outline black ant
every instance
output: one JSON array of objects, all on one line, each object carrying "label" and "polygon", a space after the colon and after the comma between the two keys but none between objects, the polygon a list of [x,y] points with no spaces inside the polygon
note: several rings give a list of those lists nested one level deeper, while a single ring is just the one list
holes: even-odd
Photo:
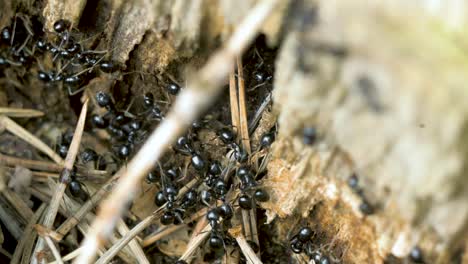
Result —
[{"label": "black ant", "polygon": [[73,138],[73,132],[71,131],[66,131],[63,135],[62,133],[61,139],[59,144],[57,144],[57,149],[60,157],[64,158],[67,156],[69,147]]},{"label": "black ant", "polygon": [[412,262],[417,263],[425,263],[422,250],[421,249],[419,246],[415,246],[411,249],[409,257]]},{"label": "black ant", "polygon": [[197,194],[195,190],[190,190],[186,193],[184,195],[180,202],[179,207],[176,207],[176,200],[179,190],[176,185],[172,183],[174,179],[178,176],[174,169],[168,169],[164,175],[164,177],[161,177],[162,183],[161,188],[163,189],[156,193],[155,200],[154,200],[156,205],[160,207],[166,204],[165,210],[163,214],[160,219],[161,224],[165,225],[172,224],[170,223],[177,225],[183,223],[183,218],[186,210],[196,205],[197,198]]},{"label": "black ant", "polygon": [[149,93],[146,93],[143,97],[143,106],[145,110],[142,114],[142,115],[146,115],[150,120],[155,120],[160,121],[164,119],[164,115],[160,109],[155,103],[153,94]]},{"label": "black ant", "polygon": [[252,199],[251,195],[247,194],[248,191],[255,188],[253,195],[255,201],[264,202],[269,201],[269,195],[264,189],[260,188],[256,188],[257,184],[251,171],[245,166],[241,166],[237,171],[237,177],[239,178],[241,185],[240,190],[241,188],[242,194],[238,198],[238,203],[241,208],[245,210],[249,210],[253,208],[254,204],[254,200]]},{"label": "black ant", "polygon": [[304,144],[309,145],[310,145],[314,144],[317,138],[317,130],[313,127],[304,127],[303,130],[302,135],[303,133],[303,137],[302,139]]},{"label": "black ant", "polygon": [[370,215],[374,213],[374,207],[366,198],[362,190],[359,185],[359,180],[356,174],[354,173],[347,179],[347,183],[350,188],[361,198],[361,202],[359,206],[359,210],[364,214],[366,215]]},{"label": "black ant", "polygon": [[191,140],[187,137],[186,136],[182,136],[177,139],[176,146],[176,150],[183,154],[192,156],[191,157],[191,165],[198,171],[204,171],[207,165],[205,159],[193,148]]},{"label": "black ant", "polygon": [[227,128],[224,128],[220,130],[219,129],[218,134],[219,138],[229,147],[234,151],[234,156],[236,160],[240,163],[243,163],[247,161],[248,157],[248,156],[247,152],[238,145],[235,141],[235,133],[231,130]]},{"label": "black ant", "polygon": [[11,28],[8,26],[7,26],[3,28],[1,32],[1,37],[2,41],[9,44],[12,37],[11,34],[12,36]]},{"label": "black ant", "polygon": [[[207,212],[206,217],[211,227],[211,232],[210,237],[208,241],[210,248],[217,250],[223,247],[224,245],[223,237],[222,232],[222,224],[231,219],[233,215],[233,211],[231,205],[224,203],[218,207],[211,209]],[[221,217],[223,221],[221,222]]]},{"label": "black ant", "polygon": [[179,92],[181,88],[180,87],[177,83],[172,82],[168,84],[167,83],[166,88],[167,92],[171,94],[172,95],[177,95]]},{"label": "black ant", "polygon": [[80,199],[84,201],[88,199],[89,197],[88,193],[83,189],[83,184],[79,181],[77,179],[76,172],[76,168],[75,166],[71,172],[71,180],[68,184],[67,186],[70,193],[73,197]]},{"label": "black ant", "polygon": [[290,241],[290,247],[293,252],[297,254],[300,254],[305,248],[306,244],[310,243],[313,233],[312,229],[308,227],[302,227],[297,234],[292,237]]},{"label": "black ant", "polygon": [[207,186],[212,187],[214,183],[214,182],[222,172],[221,166],[219,162],[215,161],[212,161],[210,165],[208,170],[204,178],[204,181]]},{"label": "black ant", "polygon": [[263,134],[260,139],[260,147],[262,148],[266,148],[268,147],[274,142],[275,138],[275,133],[273,132],[268,132],[264,134]]}]

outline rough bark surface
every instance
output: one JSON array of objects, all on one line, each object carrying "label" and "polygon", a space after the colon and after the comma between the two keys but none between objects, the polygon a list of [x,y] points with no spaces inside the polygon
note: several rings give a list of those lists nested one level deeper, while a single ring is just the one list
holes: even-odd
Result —
[{"label": "rough bark surface", "polygon": [[[267,211],[268,221],[274,223],[278,230],[277,240],[287,244],[293,229],[305,224],[312,226],[317,235],[317,243],[333,257],[347,263],[383,263],[389,256],[406,257],[413,246],[419,245],[434,263],[449,263],[457,252],[464,252],[463,263],[468,263],[468,181],[466,173],[468,161],[468,79],[467,37],[462,34],[467,27],[466,1],[394,1],[390,4],[371,4],[362,0],[284,0],[263,28],[270,44],[280,47],[275,67],[273,99],[279,126],[278,139],[273,145],[267,176],[264,181],[271,195],[271,201],[261,204]],[[123,95],[154,91],[164,83],[161,77],[174,76],[182,85],[186,72],[201,65],[232,31],[257,1],[203,0],[186,1],[146,0],[124,1],[119,0],[85,1],[0,1],[3,10],[0,19],[0,29],[18,12],[42,15],[46,29],[52,32],[52,25],[58,18],[66,18],[88,30],[95,40],[93,45],[109,52],[114,60],[130,71],[149,75],[122,75],[93,80],[89,85],[90,91],[107,90],[118,80],[128,80],[132,85],[118,87]],[[315,127],[319,134],[314,145],[302,144],[303,127]],[[353,191],[346,183],[352,174],[358,176],[360,192]],[[360,209],[364,198],[374,207],[374,213],[366,216]],[[273,123],[274,116],[269,116],[265,122]]]}]

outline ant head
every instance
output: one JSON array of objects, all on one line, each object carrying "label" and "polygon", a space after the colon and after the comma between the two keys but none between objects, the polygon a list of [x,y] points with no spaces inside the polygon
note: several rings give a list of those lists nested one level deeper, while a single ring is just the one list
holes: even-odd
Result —
[{"label": "ant head", "polygon": [[60,33],[62,33],[69,29],[71,25],[71,22],[68,20],[62,19],[60,19],[56,21],[53,26],[55,32]]},{"label": "ant head", "polygon": [[104,107],[108,107],[112,105],[112,100],[110,95],[104,92],[100,91],[96,93],[96,100],[99,106]]}]

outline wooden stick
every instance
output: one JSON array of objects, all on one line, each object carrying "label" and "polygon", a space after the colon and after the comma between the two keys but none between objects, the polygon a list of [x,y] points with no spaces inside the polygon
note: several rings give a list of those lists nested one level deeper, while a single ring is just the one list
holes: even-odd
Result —
[{"label": "wooden stick", "polygon": [[235,79],[235,74],[233,69],[229,75],[229,84],[230,98],[231,118],[233,129],[236,133],[236,136],[239,137],[238,130],[239,132],[240,127],[239,110],[237,89]]},{"label": "wooden stick", "polygon": [[0,116],[0,123],[10,132],[35,147],[42,152],[49,156],[52,160],[58,164],[63,164],[64,161],[48,146],[44,143],[38,138],[6,116]]},{"label": "wooden stick", "polygon": [[207,63],[188,83],[187,87],[179,95],[172,109],[164,120],[152,134],[134,157],[128,164],[126,169],[119,170],[118,175],[122,175],[119,183],[115,189],[103,203],[89,233],[83,243],[83,251],[75,262],[81,264],[93,262],[97,250],[112,233],[117,221],[126,209],[126,205],[135,197],[139,185],[144,176],[149,172],[165,151],[205,109],[207,109],[220,92],[223,84],[232,68],[235,58],[241,54],[253,40],[263,23],[277,4],[278,0],[259,1],[234,33],[224,49],[215,54]]},{"label": "wooden stick", "polygon": [[40,111],[32,109],[12,108],[0,107],[0,115],[5,115],[11,117],[39,117],[44,115],[44,113]]},{"label": "wooden stick", "polygon": [[46,204],[42,203],[40,207],[39,207],[31,218],[26,227],[20,240],[17,245],[10,263],[12,264],[16,264],[20,262],[21,257],[27,241],[31,239],[34,226],[36,224],[46,208]]},{"label": "wooden stick", "polygon": [[[61,174],[59,184],[57,185],[49,207],[45,216],[43,224],[45,228],[49,229],[52,227],[56,217],[65,191],[68,183],[71,179],[71,174],[76,157],[78,153],[86,119],[88,101],[87,99],[83,105],[77,125],[65,161],[64,168]],[[36,247],[34,255],[36,255],[44,249],[44,245],[43,238],[39,238]]]}]

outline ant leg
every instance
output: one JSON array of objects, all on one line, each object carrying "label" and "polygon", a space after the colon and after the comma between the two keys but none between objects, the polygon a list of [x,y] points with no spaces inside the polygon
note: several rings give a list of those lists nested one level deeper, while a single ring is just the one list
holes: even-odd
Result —
[{"label": "ant leg", "polygon": [[85,89],[86,89],[86,86],[82,86],[82,87],[72,92],[71,89],[71,87],[69,86],[67,86],[68,92],[70,96],[73,96],[79,93]]}]

